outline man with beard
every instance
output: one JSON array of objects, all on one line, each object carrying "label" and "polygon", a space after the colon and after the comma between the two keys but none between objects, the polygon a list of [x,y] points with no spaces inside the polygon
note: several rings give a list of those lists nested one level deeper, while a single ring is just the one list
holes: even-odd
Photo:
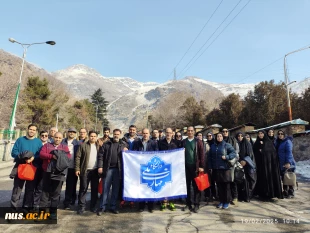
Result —
[{"label": "man with beard", "polygon": [[[145,128],[142,131],[142,139],[140,139],[134,142],[133,149],[135,151],[158,151],[158,145],[156,140],[151,140],[150,137],[149,129]],[[154,203],[153,201],[148,201],[148,209],[150,213],[153,213]],[[142,212],[144,211],[146,202],[144,201],[140,202],[139,203],[139,211]]]},{"label": "man with beard", "polygon": [[152,140],[154,140],[158,141],[159,139],[159,133],[157,129],[153,129],[152,132]]},{"label": "man with beard", "polygon": [[[21,180],[18,176],[17,171],[18,164],[25,163],[33,163],[34,166],[38,167],[43,166],[39,157],[39,153],[42,146],[42,142],[36,137],[37,130],[37,126],[31,123],[28,127],[27,134],[26,136],[18,138],[15,143],[12,149],[11,155],[14,159],[15,164],[14,169],[16,166],[16,172],[15,177],[11,176],[14,180],[12,193],[11,200],[11,205],[15,210],[18,206],[18,205],[24,184],[25,184],[25,190],[23,202],[23,207],[33,207],[34,197],[34,192],[35,186],[37,179],[30,181]],[[21,158],[21,153],[31,152],[28,154],[32,157],[27,157]]]},{"label": "man with beard", "polygon": [[[227,128],[223,128],[222,132],[223,134],[223,140],[227,143],[231,144],[233,147],[235,151],[237,156],[237,161],[239,158],[239,146],[237,140],[233,137],[229,135],[229,132]],[[238,188],[236,183],[235,182],[231,182],[232,202],[231,200],[231,204],[233,205],[237,205],[238,201]]]},{"label": "man with beard", "polygon": [[101,146],[105,143],[111,140],[110,135],[110,128],[108,127],[104,127],[103,132],[103,137],[98,139],[99,146]]},{"label": "man with beard", "polygon": [[121,139],[124,141],[128,144],[128,149],[131,150],[133,149],[133,145],[134,141],[138,140],[137,133],[137,129],[135,125],[130,125],[129,128],[129,132],[125,134],[123,138]]},{"label": "man with beard", "polygon": [[110,203],[110,209],[113,214],[118,214],[119,212],[116,206],[116,202],[119,195],[120,181],[122,178],[122,170],[123,166],[122,151],[127,151],[126,144],[120,139],[121,133],[121,129],[113,129],[113,140],[109,141],[102,146],[99,150],[97,159],[98,163],[98,173],[102,175],[103,181],[103,193],[102,197],[100,201],[100,208],[97,213],[99,216],[107,211],[108,200],[109,192],[112,185],[112,191]]}]

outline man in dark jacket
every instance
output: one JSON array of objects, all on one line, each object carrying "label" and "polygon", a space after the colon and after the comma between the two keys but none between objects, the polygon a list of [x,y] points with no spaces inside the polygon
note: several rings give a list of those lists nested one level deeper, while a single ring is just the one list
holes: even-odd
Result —
[{"label": "man in dark jacket", "polygon": [[77,195],[76,194],[76,189],[78,177],[75,175],[74,162],[76,154],[77,151],[80,144],[78,140],[76,138],[75,140],[77,130],[73,127],[68,129],[68,134],[67,138],[63,139],[62,144],[66,145],[69,149],[72,156],[71,162],[69,166],[66,182],[65,199],[63,203],[64,203],[64,209],[70,209],[70,205],[74,205],[76,200]]},{"label": "man in dark jacket", "polygon": [[86,196],[89,183],[91,183],[91,203],[90,208],[92,212],[96,211],[95,207],[97,202],[98,196],[98,188],[99,178],[97,166],[97,154],[99,147],[97,141],[97,133],[94,131],[89,131],[89,140],[81,145],[79,147],[76,155],[75,162],[75,174],[80,177],[80,187],[78,200],[79,206],[78,214],[82,214],[85,212],[86,200]]},{"label": "man in dark jacket", "polygon": [[[185,150],[185,169],[186,173],[187,193],[186,205],[183,209],[187,208],[197,214],[199,208],[201,193],[198,189],[194,178],[196,178],[199,172],[203,172],[204,162],[204,152],[203,145],[202,141],[194,137],[194,128],[195,127],[191,126],[187,128],[187,134],[188,138],[183,140],[182,143]],[[191,186],[193,187],[194,193],[194,209],[192,209],[191,192]]]},{"label": "man in dark jacket", "polygon": [[99,216],[105,212],[108,204],[107,202],[111,185],[112,187],[112,191],[110,203],[110,209],[112,213],[117,214],[119,213],[116,206],[116,202],[118,197],[119,189],[123,173],[122,169],[123,167],[122,151],[126,151],[127,144],[120,140],[121,133],[121,129],[113,129],[113,140],[106,143],[99,149],[97,160],[98,162],[98,173],[102,175],[103,181],[103,193],[102,197],[100,201],[100,209],[96,212]]},{"label": "man in dark jacket", "polygon": [[[158,151],[158,147],[157,142],[156,140],[151,140],[150,138],[150,134],[149,129],[145,128],[142,131],[142,140],[140,139],[134,142],[133,149],[135,151]],[[149,212],[153,213],[154,203],[153,201],[152,201],[148,201],[148,208]],[[145,205],[146,204],[145,201],[141,201],[143,202],[139,202],[139,211],[142,212],[144,211]]]},{"label": "man in dark jacket", "polygon": [[48,168],[50,163],[54,160],[54,161],[58,159],[54,152],[56,150],[60,150],[64,151],[69,159],[72,159],[70,154],[69,149],[66,145],[61,144],[63,137],[62,133],[58,132],[54,134],[54,139],[53,143],[48,143],[43,146],[40,152],[40,157],[43,161],[42,167],[44,172],[43,173],[43,191],[42,196],[40,202],[40,208],[46,208],[50,207],[50,217],[53,219],[57,219],[56,211],[59,203],[60,197],[63,181],[61,180],[57,180],[51,179],[51,172],[47,172],[47,168]]}]

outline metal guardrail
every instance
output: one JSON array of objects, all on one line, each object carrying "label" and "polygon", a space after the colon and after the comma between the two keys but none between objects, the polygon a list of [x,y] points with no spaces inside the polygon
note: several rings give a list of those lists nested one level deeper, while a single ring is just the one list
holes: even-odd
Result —
[{"label": "metal guardrail", "polygon": [[0,141],[3,140],[9,140],[10,136],[11,133],[12,136],[13,141],[15,139],[16,141],[16,136],[17,138],[18,134],[16,130],[11,131],[7,129],[3,130],[0,130],[0,136],[1,134]]}]

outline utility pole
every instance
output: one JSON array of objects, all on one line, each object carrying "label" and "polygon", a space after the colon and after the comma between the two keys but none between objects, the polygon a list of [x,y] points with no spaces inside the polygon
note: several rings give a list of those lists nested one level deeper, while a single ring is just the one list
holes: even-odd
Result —
[{"label": "utility pole", "polygon": [[172,80],[176,81],[176,68],[174,68],[174,79]]},{"label": "utility pole", "polygon": [[284,56],[284,73],[285,83],[287,91],[287,99],[288,111],[289,121],[292,121],[292,111],[291,106],[289,90],[290,91],[289,85],[297,81],[290,82],[289,84],[289,80],[288,77],[287,72],[286,57],[291,54],[308,49],[310,48],[310,46],[306,47],[304,47],[297,50],[293,51],[289,53]]},{"label": "utility pole", "polygon": [[57,113],[56,116],[56,129],[58,129],[58,125],[59,113]]}]

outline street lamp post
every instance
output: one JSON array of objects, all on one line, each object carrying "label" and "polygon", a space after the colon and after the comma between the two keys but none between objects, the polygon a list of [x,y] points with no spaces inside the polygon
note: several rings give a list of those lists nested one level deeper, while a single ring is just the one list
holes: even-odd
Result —
[{"label": "street lamp post", "polygon": [[[54,41],[48,41],[44,42],[34,43],[29,44],[21,43],[12,38],[9,38],[9,41],[13,43],[17,43],[21,45],[23,48],[23,52],[21,69],[18,86],[17,87],[16,93],[11,116],[10,120],[9,131],[8,130],[9,138],[9,145],[11,144],[10,141],[11,142],[14,130],[15,124],[15,119],[16,111],[18,100],[21,84],[23,71],[26,55],[28,48],[33,45],[38,44],[45,44],[54,45],[57,43]],[[4,159],[7,160],[7,158]]]},{"label": "street lamp post", "polygon": [[289,89],[289,85],[295,82],[295,81],[289,83],[288,78],[287,72],[286,57],[291,54],[302,51],[306,49],[310,48],[310,46],[306,47],[304,47],[299,49],[286,54],[284,57],[284,69],[285,83],[287,91],[287,99],[288,109],[289,121],[292,121],[292,112],[290,98]]}]

